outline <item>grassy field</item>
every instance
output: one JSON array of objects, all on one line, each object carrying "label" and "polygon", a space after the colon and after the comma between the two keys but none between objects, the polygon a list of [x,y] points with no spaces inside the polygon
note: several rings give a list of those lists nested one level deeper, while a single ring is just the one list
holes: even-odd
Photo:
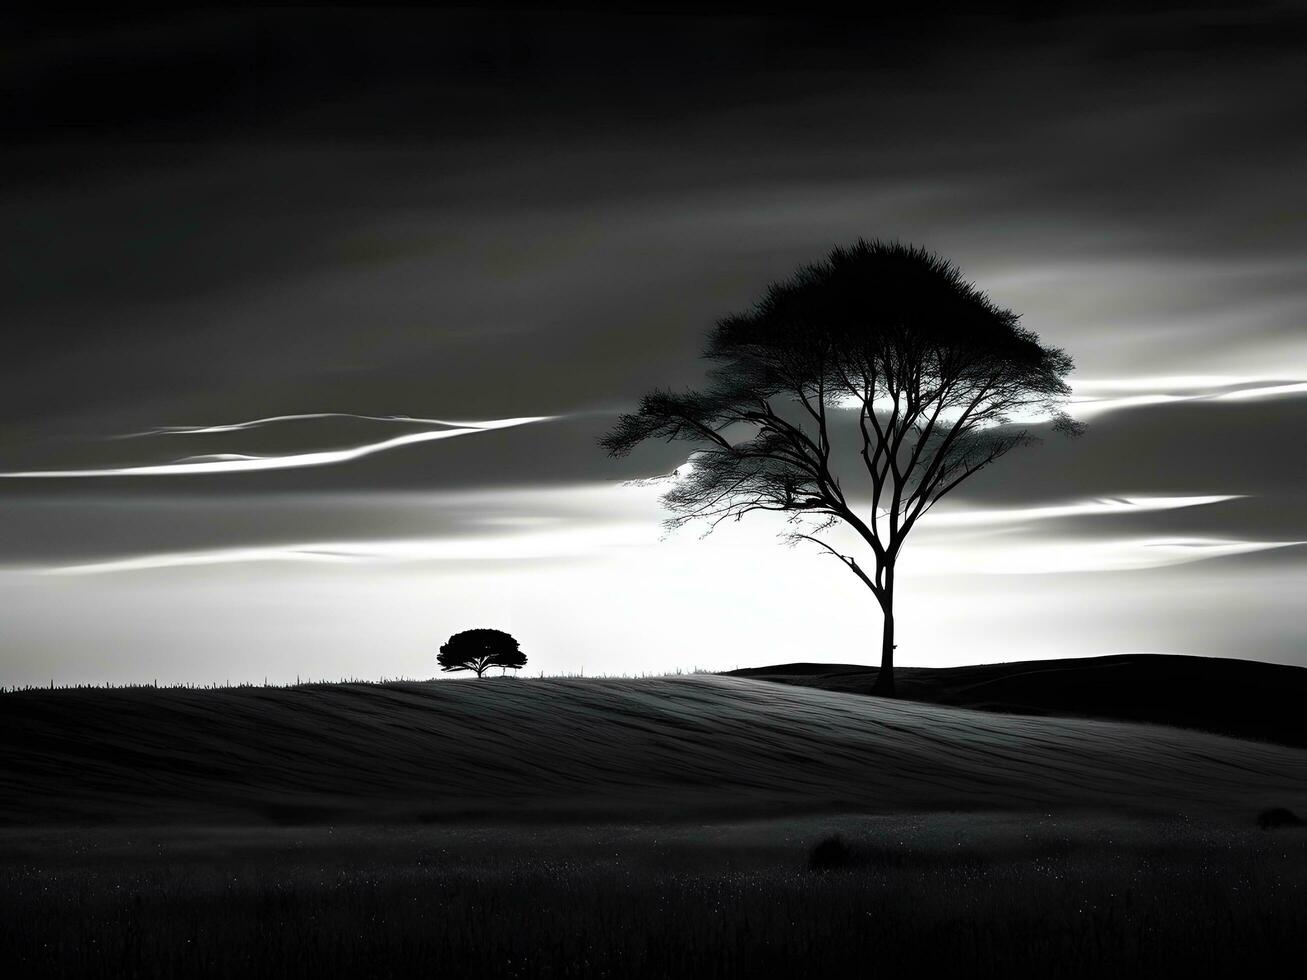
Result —
[{"label": "grassy field", "polygon": [[1307,751],[1136,723],[996,714],[726,677],[692,676],[641,680],[499,680],[415,683],[318,685],[287,689],[31,691],[0,695],[0,823],[21,826],[67,823],[407,823],[478,818],[683,820],[688,816],[738,819],[820,812],[889,813],[969,810],[1099,809],[1111,812],[1246,818],[1274,804],[1307,811]]},{"label": "grassy field", "polygon": [[651,978],[785,976],[1215,977],[1270,970],[1307,936],[1307,830],[1260,830],[1255,817],[1275,805],[1307,813],[1307,750],[1158,725],[977,711],[736,677],[692,676],[660,679],[574,679],[318,685],[284,688],[23,691],[0,695],[0,960],[20,977],[580,977]]},{"label": "grassy field", "polygon": [[[650,978],[782,976],[1189,977],[1260,975],[1285,955],[1298,959],[1307,924],[1307,835],[1177,821],[940,813],[914,817],[841,817],[727,824],[260,829],[8,831],[0,835],[0,865],[7,883],[0,898],[0,953],[15,976],[593,977]],[[850,845],[848,863],[825,871],[808,867],[812,845],[836,832]]]}]

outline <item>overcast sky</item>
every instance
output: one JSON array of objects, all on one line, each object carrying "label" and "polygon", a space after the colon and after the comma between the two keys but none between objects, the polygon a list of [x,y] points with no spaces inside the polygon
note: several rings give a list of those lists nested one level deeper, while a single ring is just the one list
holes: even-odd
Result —
[{"label": "overcast sky", "polygon": [[655,489],[622,485],[683,462],[684,445],[608,460],[594,441],[648,386],[695,384],[703,335],[717,317],[746,308],[769,282],[859,236],[903,239],[938,251],[1075,362],[1076,411],[1090,431],[1010,455],[934,511],[906,547],[897,614],[901,663],[927,665],[1124,652],[1192,653],[1307,664],[1304,424],[1307,420],[1307,18],[1299,6],[1240,4],[1042,15],[936,13],[893,21],[676,12],[370,11],[255,8],[14,21],[6,29],[2,110],[11,139],[0,161],[0,684],[431,676],[437,645],[456,630],[488,625],[513,631],[537,672],[625,673],[801,661],[874,662],[880,618],[870,594],[828,557],[779,545],[765,520],[702,541],[691,531],[663,540]]}]

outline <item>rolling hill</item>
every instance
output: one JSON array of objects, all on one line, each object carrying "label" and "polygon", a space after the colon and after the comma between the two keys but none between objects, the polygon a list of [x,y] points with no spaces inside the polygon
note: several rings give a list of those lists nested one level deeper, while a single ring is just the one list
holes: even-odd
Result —
[{"label": "rolling hill", "polygon": [[[1245,660],[1171,655],[1120,655],[1103,657],[1005,663],[943,668],[902,667],[895,670],[898,697],[926,703],[1013,714],[1095,718],[1163,724],[1307,748],[1307,669]],[[858,665],[796,663],[732,671],[728,674],[847,693],[869,694],[878,670]]]},{"label": "rolling hill", "polygon": [[1307,807],[1307,753],[1299,749],[1129,722],[1009,715],[732,677],[702,675],[667,679],[556,679],[312,685],[291,688],[64,690],[0,694],[0,820],[12,826],[114,823],[294,823],[565,819],[669,820],[830,812],[886,813],[991,809],[1039,811],[1099,810],[1246,817],[1267,806]]}]

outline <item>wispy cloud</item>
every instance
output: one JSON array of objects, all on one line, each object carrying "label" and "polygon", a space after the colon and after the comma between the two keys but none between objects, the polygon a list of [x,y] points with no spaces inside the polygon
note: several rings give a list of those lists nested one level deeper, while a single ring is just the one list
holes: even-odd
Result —
[{"label": "wispy cloud", "polygon": [[[1081,379],[1072,381],[1072,393],[1064,407],[1073,418],[1088,420],[1111,411],[1193,402],[1231,402],[1265,400],[1307,395],[1307,380],[1215,375],[1191,375],[1112,379]],[[1043,424],[1053,420],[1047,410],[1034,406],[1009,413],[1007,422],[1017,425]],[[891,399],[882,399],[874,404],[876,411],[889,414],[894,406]],[[862,402],[850,395],[839,402],[841,408],[858,409]],[[958,414],[956,410],[941,412],[941,420],[952,422]]]},{"label": "wispy cloud", "polygon": [[1307,545],[1307,541],[1258,541],[1208,537],[1135,537],[1096,541],[1054,539],[1041,541],[1005,542],[1002,547],[950,546],[943,544],[924,544],[912,552],[905,553],[905,561],[923,575],[1040,575],[1090,572],[1118,572],[1153,569],[1212,559]]},{"label": "wispy cloud", "polygon": [[325,419],[349,419],[393,423],[406,423],[459,428],[475,429],[499,426],[494,422],[456,421],[421,418],[399,415],[375,416],[336,412],[279,415],[234,423],[214,425],[181,425],[161,426],[139,432],[125,434],[118,438],[137,438],[157,435],[176,434],[215,434],[253,429],[280,422]]},{"label": "wispy cloud", "polygon": [[932,513],[923,520],[922,527],[934,528],[1026,523],[1044,520],[1090,516],[1122,516],[1137,513],[1202,506],[1238,499],[1240,495],[1209,495],[1205,496],[1126,496],[1096,499],[1033,507],[943,510]]},{"label": "wispy cloud", "polygon": [[74,576],[148,571],[160,569],[271,562],[330,564],[387,564],[490,561],[526,561],[579,558],[596,555],[613,548],[656,546],[657,530],[642,522],[616,522],[599,527],[568,527],[545,530],[533,529],[514,534],[472,537],[414,538],[305,542],[145,554],[39,569],[42,574]]},{"label": "wispy cloud", "polygon": [[[226,453],[190,457],[165,463],[85,469],[44,470],[0,472],[2,478],[82,478],[128,476],[162,476],[218,474],[324,466],[348,462],[400,447],[550,420],[556,416],[539,416],[461,423],[451,429],[451,423],[394,417],[380,420],[385,421],[438,425],[443,427],[407,433],[378,441],[345,448],[261,456]],[[233,431],[287,419],[334,417],[334,412],[324,415],[286,416],[224,426],[216,426],[166,430],[171,433],[185,431],[191,433]]]},{"label": "wispy cloud", "polygon": [[[46,575],[82,576],[249,563],[392,564],[583,559],[620,550],[652,548],[665,557],[671,553],[666,542],[658,543],[647,524],[629,523],[589,529],[567,529],[491,537],[301,542],[274,545],[155,553],[45,568],[36,571]],[[906,560],[919,575],[1021,575],[1146,570],[1206,560],[1306,545],[1307,541],[1257,541],[1204,537],[1140,537],[1097,541],[1054,540],[1034,542],[1006,542],[1000,547],[923,543]],[[671,547],[679,553],[696,545],[683,544]],[[749,562],[749,549],[742,550],[741,560]]]},{"label": "wispy cloud", "polygon": [[1074,393],[1067,408],[1074,417],[1088,419],[1110,411],[1187,402],[1233,402],[1290,397],[1307,394],[1307,380],[1221,376],[1161,376],[1149,378],[1077,380],[1073,385]]}]

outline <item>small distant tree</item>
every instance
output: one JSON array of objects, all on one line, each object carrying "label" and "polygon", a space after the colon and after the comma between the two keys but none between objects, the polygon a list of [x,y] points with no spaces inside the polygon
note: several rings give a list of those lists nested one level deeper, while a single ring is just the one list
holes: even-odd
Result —
[{"label": "small distant tree", "polygon": [[453,634],[441,648],[436,660],[443,672],[473,671],[480,678],[488,668],[497,666],[506,669],[519,669],[527,664],[527,658],[520,650],[518,641],[507,633],[493,629],[473,629]]}]

